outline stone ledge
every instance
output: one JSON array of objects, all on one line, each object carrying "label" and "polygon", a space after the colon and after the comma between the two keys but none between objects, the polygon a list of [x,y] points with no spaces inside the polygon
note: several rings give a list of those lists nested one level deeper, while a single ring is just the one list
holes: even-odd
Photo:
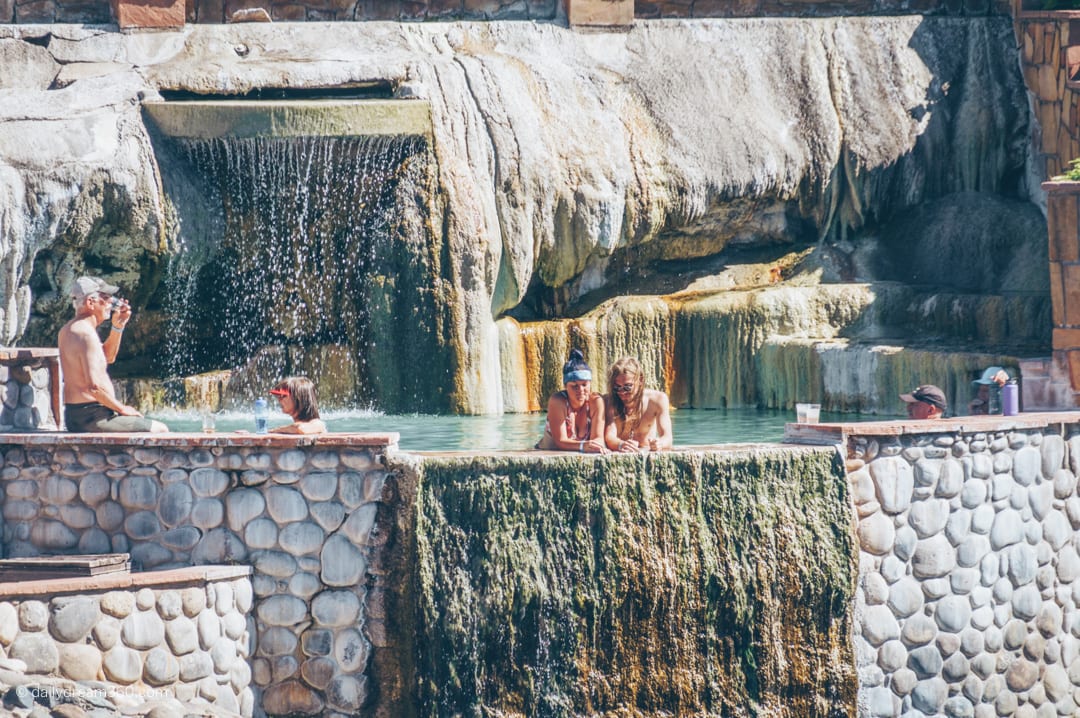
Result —
[{"label": "stone ledge", "polygon": [[156,571],[107,574],[96,576],[56,579],[47,579],[0,583],[0,598],[35,596],[53,596],[60,594],[102,591],[218,581],[250,576],[253,569],[249,566],[225,566],[215,565],[189,567]]},{"label": "stone ledge", "polygon": [[40,358],[58,358],[59,354],[58,349],[52,348],[4,348],[0,350],[0,362],[12,362],[27,361]]},{"label": "stone ledge", "polygon": [[900,420],[863,422],[807,424],[789,423],[785,425],[784,443],[825,444],[842,444],[851,436],[894,436],[923,434],[991,432],[1034,429],[1055,425],[1080,424],[1080,412],[1022,412],[1015,416],[968,416],[937,420]]},{"label": "stone ledge", "polygon": [[399,432],[376,433],[330,433],[318,435],[299,435],[277,434],[258,435],[223,432],[213,434],[173,432],[156,434],[148,433],[93,433],[40,432],[36,433],[0,433],[0,445],[61,446],[84,445],[157,447],[265,447],[276,448],[309,447],[396,447],[400,437]]}]

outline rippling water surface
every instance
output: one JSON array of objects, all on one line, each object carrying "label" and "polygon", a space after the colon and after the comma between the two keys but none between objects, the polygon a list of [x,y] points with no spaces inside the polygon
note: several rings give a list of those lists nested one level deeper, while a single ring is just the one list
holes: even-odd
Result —
[{"label": "rippling water surface", "polygon": [[[517,450],[531,448],[542,434],[544,414],[511,414],[489,416],[387,415],[371,411],[343,410],[324,413],[323,417],[332,432],[399,432],[401,449],[419,451],[487,450]],[[672,412],[675,445],[691,445],[760,442],[778,442],[782,439],[784,424],[795,420],[793,411],[741,409],[715,410],[683,409]],[[164,412],[152,416],[165,422],[173,431],[200,431],[201,414]],[[216,415],[216,431],[253,430],[253,417],[242,412],[222,412]],[[285,414],[271,414],[270,427],[289,423]],[[854,420],[852,415],[823,415],[821,420]]]}]

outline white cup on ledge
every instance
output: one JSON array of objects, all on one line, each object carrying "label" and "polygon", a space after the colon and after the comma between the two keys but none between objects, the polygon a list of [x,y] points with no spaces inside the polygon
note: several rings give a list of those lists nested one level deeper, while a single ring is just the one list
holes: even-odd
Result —
[{"label": "white cup on ledge", "polygon": [[804,424],[815,424],[819,422],[820,414],[820,404],[812,403],[796,403],[797,423]]}]

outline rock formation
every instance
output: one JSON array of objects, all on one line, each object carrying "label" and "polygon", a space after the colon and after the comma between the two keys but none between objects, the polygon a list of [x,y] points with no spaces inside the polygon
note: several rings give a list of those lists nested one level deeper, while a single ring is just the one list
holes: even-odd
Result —
[{"label": "rock formation", "polygon": [[[179,31],[131,35],[74,26],[0,28],[0,53],[14,61],[0,94],[0,341],[51,344],[59,323],[70,313],[65,291],[81,272],[103,274],[126,288],[140,310],[162,306],[165,268],[181,246],[175,207],[161,195],[160,171],[138,104],[165,91],[235,95],[261,88],[387,87],[399,97],[430,101],[433,123],[434,188],[425,203],[441,259],[426,280],[443,301],[438,341],[447,392],[432,409],[468,412],[503,410],[497,318],[508,313],[520,320],[559,318],[594,291],[626,286],[660,261],[708,258],[733,247],[836,247],[847,265],[821,280],[879,279],[856,261],[871,247],[903,246],[914,234],[947,242],[952,263],[1003,245],[1036,268],[1031,249],[1046,243],[1037,212],[1021,236],[995,225],[934,234],[919,207],[971,207],[973,195],[989,209],[1030,201],[1028,109],[1008,18],[969,19],[902,17],[805,20],[722,20],[639,22],[626,33],[579,33],[556,25],[513,23],[407,25],[394,23],[196,26]],[[149,311],[128,344],[129,359],[159,354],[164,333]],[[1043,292],[1028,270],[1013,272],[1023,291]],[[965,272],[949,267],[931,279],[947,282]],[[902,220],[906,231],[889,233],[893,222]]]}]

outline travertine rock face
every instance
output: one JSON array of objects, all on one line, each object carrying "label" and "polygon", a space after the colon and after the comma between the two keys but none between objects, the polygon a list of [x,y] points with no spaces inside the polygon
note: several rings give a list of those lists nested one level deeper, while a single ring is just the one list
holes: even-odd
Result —
[{"label": "travertine rock face", "polygon": [[[501,411],[495,318],[525,299],[530,287],[555,308],[659,259],[704,257],[735,243],[813,241],[822,236],[853,239],[909,207],[962,192],[1023,196],[1028,110],[1008,18],[949,19],[911,18],[638,22],[628,33],[577,33],[551,24],[387,24],[197,26],[174,32],[126,35],[68,27],[48,30],[47,55],[19,45],[36,78],[64,64],[66,86],[49,91],[25,82],[0,105],[0,210],[6,218],[0,241],[0,341],[11,342],[30,328],[35,340],[48,343],[70,310],[64,298],[72,279],[87,270],[120,282],[140,305],[160,289],[161,265],[173,247],[156,164],[137,104],[163,88],[232,94],[259,87],[324,87],[380,81],[432,104],[436,174],[427,226],[438,227],[446,250],[429,270],[446,305],[437,327],[451,386],[442,400],[448,410]],[[130,338],[132,349],[146,351],[161,339],[157,330]],[[25,46],[21,33],[47,32],[14,28],[0,31]],[[85,63],[94,70],[81,75],[70,69]]]}]

